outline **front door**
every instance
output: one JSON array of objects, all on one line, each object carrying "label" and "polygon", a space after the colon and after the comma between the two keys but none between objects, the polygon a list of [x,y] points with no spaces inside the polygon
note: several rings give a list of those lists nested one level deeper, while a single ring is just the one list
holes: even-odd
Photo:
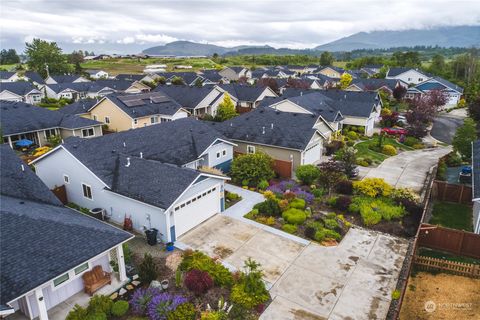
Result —
[{"label": "front door", "polygon": [[171,226],[170,228],[170,232],[171,238],[170,242],[175,242],[176,240],[175,230],[175,226]]}]

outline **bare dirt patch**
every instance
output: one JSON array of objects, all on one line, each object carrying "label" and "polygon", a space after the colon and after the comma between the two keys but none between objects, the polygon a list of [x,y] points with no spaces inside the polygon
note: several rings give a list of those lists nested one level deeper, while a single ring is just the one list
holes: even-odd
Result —
[{"label": "bare dirt patch", "polygon": [[[400,315],[400,320],[421,319],[480,319],[480,279],[476,279],[454,275],[441,273],[436,275],[424,272],[420,272],[415,276],[410,278],[408,284]],[[427,302],[434,302],[429,304],[431,312],[427,312],[425,307]]]}]

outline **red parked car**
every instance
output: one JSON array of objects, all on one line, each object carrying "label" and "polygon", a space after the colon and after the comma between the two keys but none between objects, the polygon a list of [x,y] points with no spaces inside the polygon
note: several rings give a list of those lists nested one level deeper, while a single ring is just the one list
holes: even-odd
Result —
[{"label": "red parked car", "polygon": [[381,131],[383,133],[385,133],[389,135],[405,135],[407,134],[407,130],[403,128],[393,127],[391,128],[382,128]]}]

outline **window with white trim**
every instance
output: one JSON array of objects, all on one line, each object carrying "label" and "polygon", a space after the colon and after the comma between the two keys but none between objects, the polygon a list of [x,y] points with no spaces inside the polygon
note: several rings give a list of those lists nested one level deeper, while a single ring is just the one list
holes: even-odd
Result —
[{"label": "window with white trim", "polygon": [[92,193],[91,186],[84,184],[82,184],[83,196],[88,199],[92,199]]},{"label": "window with white trim", "polygon": [[52,136],[55,136],[56,134],[56,130],[54,129],[48,129],[44,131],[46,139],[47,138],[48,138]]},{"label": "window with white trim", "polygon": [[159,117],[157,116],[152,116],[150,119],[151,124],[154,124],[159,122]]},{"label": "window with white trim", "polygon": [[255,146],[249,145],[247,145],[247,153],[250,154],[254,154],[255,152]]},{"label": "window with white trim", "polygon": [[97,119],[97,115],[93,115],[93,120],[97,121],[98,117]]},{"label": "window with white trim", "polygon": [[75,268],[74,271],[75,275],[79,275],[80,274],[89,268],[89,263],[87,262]]},{"label": "window with white trim", "polygon": [[225,149],[223,150],[222,151],[222,156],[226,156],[227,154],[227,150]]},{"label": "window with white trim", "polygon": [[65,174],[63,175],[64,183],[69,184],[70,183],[69,178],[69,176]]},{"label": "window with white trim", "polygon": [[138,119],[134,119],[134,124],[137,125],[138,123]]},{"label": "window with white trim", "polygon": [[62,275],[53,280],[53,283],[55,287],[56,287],[69,280],[70,278],[69,273],[66,273]]},{"label": "window with white trim", "polygon": [[95,133],[93,128],[85,128],[87,129],[82,129],[82,136],[83,138],[95,136]]},{"label": "window with white trim", "polygon": [[107,115],[105,118],[105,122],[106,124],[110,124],[110,119]]},{"label": "window with white trim", "polygon": [[220,158],[221,154],[220,152],[217,152],[216,155],[217,158]]}]

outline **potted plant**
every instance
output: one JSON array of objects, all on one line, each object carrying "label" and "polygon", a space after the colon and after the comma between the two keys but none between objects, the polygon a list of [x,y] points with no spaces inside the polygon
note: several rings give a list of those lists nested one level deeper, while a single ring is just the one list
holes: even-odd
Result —
[{"label": "potted plant", "polygon": [[174,243],[172,242],[167,242],[166,245],[166,250],[169,251],[173,251],[174,249]]},{"label": "potted plant", "polygon": [[161,282],[161,287],[163,290],[167,290],[169,285],[169,280],[164,280],[162,281]]}]

